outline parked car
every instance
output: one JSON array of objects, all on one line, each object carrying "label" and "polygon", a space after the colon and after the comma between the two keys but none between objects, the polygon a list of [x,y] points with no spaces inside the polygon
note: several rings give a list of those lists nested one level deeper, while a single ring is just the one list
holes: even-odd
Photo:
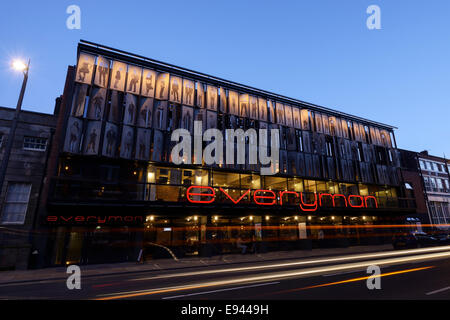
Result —
[{"label": "parked car", "polygon": [[437,238],[439,244],[442,245],[449,245],[450,243],[450,234],[436,234],[438,235],[433,236]]},{"label": "parked car", "polygon": [[398,235],[395,235],[392,242],[394,249],[401,249],[414,248],[432,246],[442,244],[438,238],[424,232],[409,232]]}]

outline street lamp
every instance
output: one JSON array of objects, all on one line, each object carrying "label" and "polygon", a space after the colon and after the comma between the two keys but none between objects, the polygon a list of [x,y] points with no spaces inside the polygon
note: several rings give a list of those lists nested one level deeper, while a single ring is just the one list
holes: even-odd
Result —
[{"label": "street lamp", "polygon": [[20,93],[15,112],[11,127],[7,139],[7,143],[4,155],[1,163],[0,170],[0,193],[1,193],[3,186],[5,176],[13,143],[20,113],[23,99],[28,78],[28,74],[30,63],[29,59],[27,66],[23,61],[19,60],[13,60],[12,65],[13,69],[23,72],[24,76]]},{"label": "street lamp", "polygon": [[20,60],[17,59],[12,62],[12,66],[15,70],[20,71],[24,71],[28,69],[28,66],[21,60]]}]

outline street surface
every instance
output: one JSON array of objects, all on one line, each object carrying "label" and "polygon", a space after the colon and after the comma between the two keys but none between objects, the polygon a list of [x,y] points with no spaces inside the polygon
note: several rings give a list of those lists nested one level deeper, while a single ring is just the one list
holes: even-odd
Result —
[{"label": "street surface", "polygon": [[[168,301],[181,300],[304,300],[315,300],[380,299],[384,300],[397,299],[450,299],[450,246],[406,250],[388,251],[313,258],[293,259],[284,261],[245,263],[235,265],[198,268],[189,268],[173,271],[155,271],[135,272],[119,274],[83,276],[83,269],[81,265],[81,289],[68,290],[66,279],[13,282],[0,284],[0,299],[67,299],[98,300],[151,299]],[[367,268],[372,265],[378,266],[382,272],[377,279],[369,279],[373,284],[378,279],[381,288],[369,290],[367,284],[368,279],[374,273],[367,273]]]}]

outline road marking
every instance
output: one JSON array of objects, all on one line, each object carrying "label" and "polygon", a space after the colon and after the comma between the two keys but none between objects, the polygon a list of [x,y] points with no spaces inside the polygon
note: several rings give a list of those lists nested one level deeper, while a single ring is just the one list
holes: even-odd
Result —
[{"label": "road marking", "polygon": [[424,270],[432,268],[434,268],[434,266],[426,266],[428,267],[423,267],[398,271],[386,273],[375,276],[368,276],[349,279],[341,281],[333,282],[322,284],[304,287],[302,288],[298,288],[271,293],[269,294],[271,295],[287,293],[299,291],[316,288],[335,285],[342,284],[359,281],[366,280],[373,277],[382,277],[395,275]]},{"label": "road marking", "polygon": [[426,293],[426,295],[431,295],[442,292],[449,290],[450,290],[450,286],[445,288],[444,288],[433,291]]},{"label": "road marking", "polygon": [[278,284],[281,282],[272,282],[268,283],[258,284],[253,285],[243,286],[230,288],[214,290],[201,292],[174,296],[161,298],[164,299],[171,299],[184,297],[200,295],[212,293],[214,293],[226,291],[236,290],[248,288],[264,286],[276,284]]}]

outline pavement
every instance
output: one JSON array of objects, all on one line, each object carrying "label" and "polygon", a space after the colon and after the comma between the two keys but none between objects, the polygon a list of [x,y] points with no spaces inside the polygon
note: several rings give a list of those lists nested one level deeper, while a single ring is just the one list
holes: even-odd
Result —
[{"label": "pavement", "polygon": [[[84,277],[103,275],[128,274],[129,273],[159,271],[212,266],[217,266],[287,260],[340,255],[373,252],[388,251],[393,250],[392,244],[386,244],[382,245],[362,246],[355,246],[344,248],[323,248],[308,250],[301,250],[281,251],[262,253],[234,254],[222,255],[207,257],[194,257],[184,258],[176,260],[172,259],[156,259],[142,263],[130,262],[106,264],[86,265],[80,265],[81,271]],[[66,267],[54,267],[34,270],[26,270],[4,271],[0,272],[0,284],[19,283],[31,281],[41,281],[61,279],[67,279]]]}]

